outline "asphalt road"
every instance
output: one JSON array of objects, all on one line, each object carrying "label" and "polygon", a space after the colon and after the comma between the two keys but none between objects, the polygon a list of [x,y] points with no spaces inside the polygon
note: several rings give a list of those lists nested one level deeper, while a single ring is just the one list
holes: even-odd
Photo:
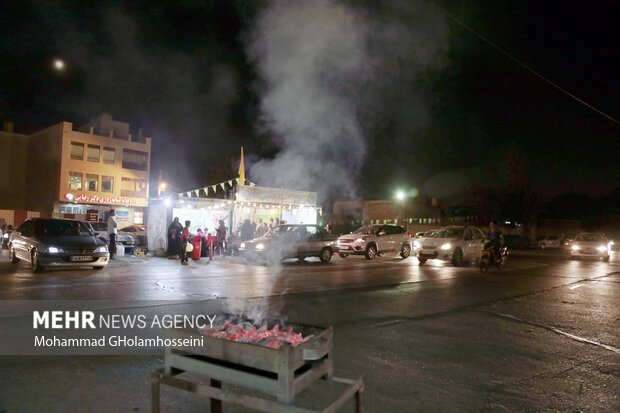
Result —
[{"label": "asphalt road", "polygon": [[[312,325],[334,326],[336,336],[335,364],[338,375],[366,377],[365,410],[380,412],[439,411],[597,411],[620,411],[620,258],[614,254],[610,263],[586,260],[572,261],[560,251],[523,251],[510,256],[505,269],[482,275],[474,265],[454,269],[450,263],[432,262],[420,267],[415,258],[381,257],[369,263],[362,257],[337,258],[325,265],[313,259],[303,263],[286,262],[279,268],[245,265],[237,259],[216,257],[213,261],[202,260],[183,267],[176,261],[159,258],[120,258],[103,270],[54,270],[34,274],[26,264],[8,264],[6,250],[0,256],[0,299],[119,299],[132,306],[132,300],[202,300],[219,297],[241,312],[255,310]],[[159,357],[48,357],[0,357],[0,411],[149,411],[148,373],[162,365]],[[201,412],[205,405],[199,398],[173,390],[163,390],[162,396],[164,411]],[[319,400],[327,396],[331,388],[307,393],[308,400]],[[224,411],[243,411],[228,405]]]}]

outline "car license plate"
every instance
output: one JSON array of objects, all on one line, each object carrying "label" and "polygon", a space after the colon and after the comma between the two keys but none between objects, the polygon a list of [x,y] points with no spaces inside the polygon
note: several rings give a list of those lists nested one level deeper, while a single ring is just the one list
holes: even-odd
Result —
[{"label": "car license plate", "polygon": [[72,261],[91,261],[92,259],[92,257],[90,256],[71,256],[70,259]]},{"label": "car license plate", "polygon": [[339,247],[341,248],[339,249],[344,250],[349,249],[349,246],[347,245],[343,245]]}]

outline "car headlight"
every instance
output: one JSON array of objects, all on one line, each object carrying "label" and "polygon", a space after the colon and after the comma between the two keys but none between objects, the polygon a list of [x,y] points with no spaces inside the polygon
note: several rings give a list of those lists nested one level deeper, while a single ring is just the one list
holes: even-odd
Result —
[{"label": "car headlight", "polygon": [[263,243],[258,243],[255,248],[258,250],[264,250],[265,247]]},{"label": "car headlight", "polygon": [[242,242],[240,245],[240,249],[245,249],[246,245],[245,242]]},{"label": "car headlight", "polygon": [[100,246],[95,249],[95,253],[104,253],[108,251],[106,246]]},{"label": "car headlight", "polygon": [[574,245],[570,248],[574,251],[576,251],[580,250],[580,247],[578,245]]},{"label": "car headlight", "polygon": [[602,245],[598,247],[597,246],[597,250],[602,252],[607,251],[607,247]]},{"label": "car headlight", "polygon": [[442,245],[441,245],[440,249],[443,250],[448,250],[452,248],[450,247],[452,247],[450,243],[446,243]]},{"label": "car headlight", "polygon": [[2,235],[4,236],[3,237],[8,239],[9,238],[9,234],[7,233],[6,233]]},{"label": "car headlight", "polygon": [[64,252],[61,248],[50,246],[47,251],[51,254],[55,254]]},{"label": "car headlight", "polygon": [[414,241],[414,247],[415,249],[419,249],[421,248],[421,244],[417,241]]},{"label": "car headlight", "polygon": [[353,242],[364,242],[365,240],[366,239],[361,237],[354,240],[356,241]]}]

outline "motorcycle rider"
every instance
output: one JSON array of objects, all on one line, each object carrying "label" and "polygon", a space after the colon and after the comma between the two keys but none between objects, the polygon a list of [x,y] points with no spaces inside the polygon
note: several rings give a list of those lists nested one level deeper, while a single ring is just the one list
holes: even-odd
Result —
[{"label": "motorcycle rider", "polygon": [[501,263],[502,259],[501,252],[500,254],[500,249],[503,243],[503,238],[504,238],[502,233],[499,229],[497,225],[497,221],[490,221],[490,230],[487,234],[488,241],[485,245],[485,249],[492,248],[494,251],[497,263]]}]

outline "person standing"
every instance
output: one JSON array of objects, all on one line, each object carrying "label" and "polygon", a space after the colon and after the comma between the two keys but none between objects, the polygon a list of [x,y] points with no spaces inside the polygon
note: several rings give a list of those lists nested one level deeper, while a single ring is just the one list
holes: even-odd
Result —
[{"label": "person standing", "polygon": [[258,225],[257,225],[255,233],[257,238],[260,237],[265,234],[265,229],[262,218],[258,220],[260,221],[259,222]]},{"label": "person standing", "polygon": [[223,220],[219,220],[219,225],[217,229],[216,230],[216,241],[218,253],[221,254],[225,251],[224,246],[225,240],[226,242],[227,233],[227,229]]},{"label": "person standing", "polygon": [[191,253],[187,252],[187,247],[190,240],[191,235],[189,229],[191,223],[189,220],[185,220],[185,226],[181,233],[181,265],[188,265],[188,256]]},{"label": "person standing", "polygon": [[175,217],[173,221],[170,225],[168,229],[168,247],[167,256],[177,256],[177,258],[181,258],[180,251],[180,244],[181,234],[183,227],[179,221],[179,217]]},{"label": "person standing", "polygon": [[114,254],[116,253],[117,233],[118,224],[115,218],[115,210],[111,209],[109,213],[107,224],[107,228],[109,240],[109,250],[110,260],[114,260]]}]

